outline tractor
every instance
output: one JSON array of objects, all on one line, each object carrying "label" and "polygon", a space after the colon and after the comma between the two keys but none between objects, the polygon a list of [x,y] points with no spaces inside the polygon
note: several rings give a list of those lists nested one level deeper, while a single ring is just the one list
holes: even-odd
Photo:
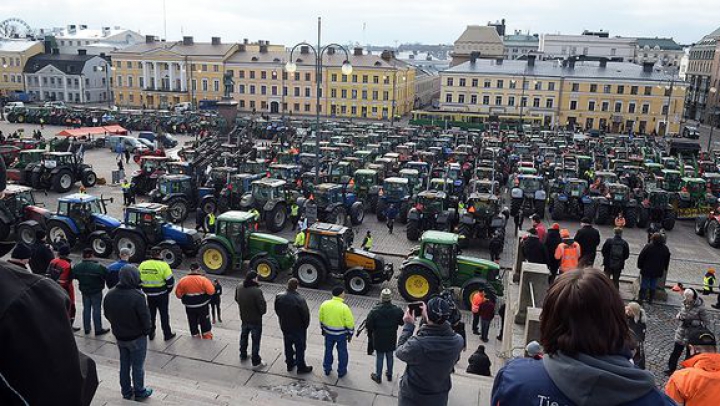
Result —
[{"label": "tractor", "polygon": [[35,234],[36,230],[45,228],[47,219],[50,217],[48,210],[38,206],[35,202],[31,187],[22,186],[9,184],[4,191],[3,197],[0,201],[0,241],[7,241],[13,231],[15,232],[16,240],[31,245],[35,240]]},{"label": "tractor", "polygon": [[252,182],[251,187],[251,192],[243,195],[240,201],[240,208],[244,211],[249,211],[255,208],[260,214],[258,221],[263,222],[268,230],[274,234],[283,230],[288,220],[290,202],[298,197],[293,195],[288,188],[288,183],[284,180],[269,178],[262,178]]},{"label": "tractor", "polygon": [[525,216],[532,214],[538,214],[542,220],[545,216],[545,201],[547,196],[544,189],[543,180],[541,176],[526,174],[517,174],[514,179],[514,185],[511,190],[511,215],[514,216],[522,209]]},{"label": "tractor", "polygon": [[74,154],[67,152],[47,152],[43,154],[40,164],[34,166],[30,180],[32,187],[38,189],[48,189],[52,188],[55,192],[62,193],[69,191],[76,182],[81,181],[85,188],[94,186],[97,180],[96,173],[92,170],[92,166],[85,164]]},{"label": "tractor", "polygon": [[202,208],[210,210],[216,210],[220,213],[230,210],[239,210],[242,197],[247,193],[251,192],[252,188],[252,182],[263,178],[264,175],[260,174],[239,173],[231,176],[229,181],[225,188],[221,190],[216,200],[214,196],[207,197],[214,200],[216,204],[204,204]]},{"label": "tractor", "polygon": [[676,216],[675,209],[670,202],[670,196],[666,190],[654,188],[656,189],[649,189],[646,194],[646,198],[640,203],[637,223],[638,227],[646,228],[651,223],[657,223],[662,224],[662,228],[668,231],[672,230],[675,225]]},{"label": "tractor", "polygon": [[143,156],[139,162],[140,169],[132,175],[130,182],[134,192],[139,195],[144,195],[155,188],[158,177],[166,173],[167,171],[166,165],[169,160],[168,157]]},{"label": "tractor", "polygon": [[407,216],[410,206],[410,199],[409,180],[401,177],[391,177],[384,180],[383,185],[378,194],[379,198],[376,213],[378,221],[386,221],[386,209],[394,204],[398,210],[398,221],[404,225],[407,221]]},{"label": "tractor", "polygon": [[71,248],[79,239],[87,243],[97,257],[108,258],[112,252],[112,234],[122,224],[118,220],[107,215],[106,202],[113,202],[112,198],[106,199],[84,194],[72,194],[58,199],[57,211],[47,220],[47,235],[52,244],[64,239]]},{"label": "tractor", "polygon": [[445,192],[431,190],[427,190],[419,193],[416,198],[415,206],[409,210],[407,217],[406,234],[407,239],[413,241],[417,241],[425,230],[439,230],[452,231],[457,217],[455,209],[448,208],[448,198]]},{"label": "tractor", "polygon": [[223,274],[236,268],[241,267],[244,261],[249,261],[249,269],[257,272],[260,280],[267,281],[273,281],[277,276],[279,272],[290,269],[294,261],[294,256],[290,250],[290,242],[286,239],[270,234],[256,232],[257,223],[253,214],[241,211],[229,211],[217,216],[215,233],[207,235],[202,241],[198,252],[199,264],[204,271],[211,274]]},{"label": "tractor", "polygon": [[635,227],[638,219],[638,202],[632,197],[630,188],[626,185],[621,183],[610,183],[606,185],[608,194],[594,198],[595,214],[589,218],[594,218],[596,224],[610,224],[612,220],[621,212],[623,213],[626,221],[626,226],[629,228]]},{"label": "tractor", "polygon": [[145,259],[148,249],[158,247],[161,251],[161,257],[171,268],[175,269],[179,267],[183,260],[183,253],[187,256],[193,256],[197,253],[201,239],[199,234],[196,230],[183,228],[167,222],[167,206],[156,203],[141,203],[125,208],[123,224],[115,230],[113,238],[113,246],[117,253],[124,247],[130,250],[129,262],[138,263]]},{"label": "tractor", "polygon": [[[344,225],[349,214],[351,224],[356,226],[362,224],[365,215],[363,202],[359,200],[355,194],[346,191],[345,186],[331,183],[322,183],[316,187],[313,194],[314,202],[317,207],[317,211],[318,221],[325,222],[331,222],[340,225]],[[309,200],[304,198],[298,198],[297,204],[303,211]]]},{"label": "tractor", "polygon": [[447,288],[460,288],[463,301],[468,310],[471,306],[471,301],[473,296],[481,291],[485,292],[486,297],[495,298],[503,295],[503,286],[499,274],[499,265],[488,260],[461,255],[458,243],[459,239],[458,234],[436,231],[428,231],[422,234],[419,248],[415,249],[401,265],[398,281],[398,291],[408,302],[425,301]]},{"label": "tractor", "polygon": [[590,218],[594,215],[595,209],[593,200],[588,194],[588,183],[585,179],[571,178],[565,180],[562,186],[562,190],[553,198],[551,217],[554,221],[560,221],[568,217],[575,218],[581,218],[586,217]]},{"label": "tractor", "polygon": [[471,238],[488,239],[492,237],[496,231],[504,235],[506,223],[506,217],[501,214],[500,202],[497,196],[489,193],[479,193],[475,192],[470,194],[466,204],[465,212],[460,217],[456,233],[460,235],[459,244],[461,248],[468,248]]},{"label": "tractor", "polygon": [[151,191],[148,196],[153,203],[161,203],[168,206],[168,217],[171,222],[176,223],[182,223],[188,216],[189,210],[195,209],[199,203],[203,211],[207,213],[211,212],[214,207],[204,207],[210,205],[211,199],[203,199],[207,196],[212,197],[215,189],[209,188],[200,188],[196,187],[191,177],[186,175],[169,175],[167,174],[160,177],[156,188]]},{"label": "tractor", "polygon": [[354,194],[362,201],[367,202],[370,212],[377,212],[380,185],[381,181],[377,171],[370,169],[359,169],[355,171],[353,179],[354,181]]},{"label": "tractor", "polygon": [[33,168],[38,165],[39,165],[45,150],[31,149],[29,150],[19,150],[14,158],[7,166],[7,179],[16,183],[28,186],[31,186]]},{"label": "tractor", "polygon": [[328,276],[343,279],[347,290],[351,294],[362,295],[366,294],[373,284],[378,284],[391,280],[393,273],[393,265],[385,262],[384,258],[369,252],[352,248],[353,240],[353,230],[349,228],[335,224],[321,223],[314,223],[306,232],[305,245],[298,250],[293,268],[293,274],[303,287],[316,288],[326,280]]}]

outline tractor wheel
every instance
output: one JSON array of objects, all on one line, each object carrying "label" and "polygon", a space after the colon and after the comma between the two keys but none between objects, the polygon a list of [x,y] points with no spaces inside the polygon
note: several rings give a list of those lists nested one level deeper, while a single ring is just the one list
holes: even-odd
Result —
[{"label": "tractor wheel", "polygon": [[274,208],[265,214],[265,225],[268,230],[273,233],[281,232],[285,227],[288,217],[286,206],[283,204],[276,204]]},{"label": "tractor wheel", "polygon": [[122,232],[115,235],[113,242],[114,247],[116,252],[119,253],[121,249],[126,248],[130,251],[130,256],[128,262],[133,263],[138,263],[143,261],[146,257],[146,252],[147,248],[146,243],[142,236],[134,233]]},{"label": "tractor wheel", "polygon": [[433,295],[439,292],[439,284],[437,279],[430,269],[420,265],[410,265],[403,270],[398,280],[398,291],[405,300],[409,302],[422,301],[426,301]]},{"label": "tractor wheel", "polygon": [[380,222],[384,222],[387,220],[385,212],[386,212],[387,204],[384,200],[379,200],[375,211],[377,219]]},{"label": "tractor wheel", "polygon": [[344,208],[340,206],[335,208],[328,214],[327,219],[328,222],[343,226],[345,225],[346,219],[346,213]]},{"label": "tractor wheel", "polygon": [[648,226],[650,210],[649,208],[640,207],[638,210],[639,210],[639,214],[637,222],[637,227],[641,228],[645,228]]},{"label": "tractor wheel", "polygon": [[218,205],[216,199],[212,196],[208,196],[202,200],[201,204],[201,208],[202,210],[206,215],[210,213],[217,213],[217,211]]},{"label": "tractor wheel", "polygon": [[18,242],[21,242],[27,245],[31,245],[35,243],[36,239],[36,231],[41,229],[41,227],[34,227],[26,223],[22,223],[17,226],[15,235]]},{"label": "tractor wheel", "polygon": [[164,243],[159,246],[161,251],[160,253],[161,259],[169,265],[172,269],[176,269],[182,264],[183,258],[183,253],[181,247],[176,244]]},{"label": "tractor wheel", "polygon": [[715,248],[720,248],[720,224],[715,220],[713,218],[707,226],[706,234],[706,238],[709,245]]},{"label": "tractor wheel", "polygon": [[365,211],[363,204],[359,203],[360,204],[353,204],[350,210],[350,220],[352,225],[356,226],[362,224],[364,219]]},{"label": "tractor wheel", "polygon": [[36,189],[40,189],[42,186],[41,177],[41,173],[37,172],[32,172],[30,176],[30,180],[29,184],[32,188]]},{"label": "tractor wheel", "polygon": [[552,220],[557,221],[562,221],[565,216],[565,205],[560,200],[556,198],[553,202],[551,216]]},{"label": "tractor wheel", "polygon": [[212,274],[223,274],[232,267],[232,261],[229,253],[223,245],[215,242],[208,242],[200,247],[198,254],[201,260],[200,263],[201,268],[206,272]]},{"label": "tractor wheel", "polygon": [[54,191],[58,193],[65,193],[69,191],[72,187],[74,183],[73,175],[69,170],[65,169],[53,176],[52,181],[52,186]]},{"label": "tractor wheel", "polygon": [[695,225],[694,229],[696,235],[703,236],[705,235],[705,228],[707,220],[707,218],[705,217],[697,217],[695,221]]},{"label": "tractor wheel", "polygon": [[634,208],[630,209],[626,209],[625,213],[626,225],[629,228],[634,228],[637,224],[638,214],[638,210],[637,208]]},{"label": "tractor wheel", "polygon": [[250,262],[249,266],[249,270],[254,271],[258,274],[259,280],[266,282],[271,282],[275,280],[280,270],[280,266],[277,260],[271,257],[254,257]]},{"label": "tractor wheel", "polygon": [[379,199],[378,195],[373,195],[369,197],[369,209],[371,213],[377,213],[379,209]]},{"label": "tractor wheel", "polygon": [[344,276],[344,280],[346,289],[349,293],[357,295],[363,295],[367,294],[371,287],[372,282],[369,273],[365,269],[355,268],[357,269],[352,269],[346,272]]},{"label": "tractor wheel", "polygon": [[415,220],[412,220],[407,223],[406,228],[406,238],[411,241],[418,241],[421,235],[421,231],[419,222]]},{"label": "tractor wheel", "polygon": [[408,203],[404,203],[400,205],[400,210],[398,214],[398,221],[402,224],[407,224],[407,215],[410,209]]},{"label": "tractor wheel", "polygon": [[324,263],[319,258],[312,255],[301,255],[295,263],[293,269],[293,276],[298,279],[301,286],[311,288],[317,288],[324,280],[327,274],[327,270]]},{"label": "tractor wheel", "polygon": [[536,200],[535,203],[535,210],[536,214],[541,218],[539,219],[544,219],[545,217],[545,210],[546,206],[544,200]]},{"label": "tractor wheel", "polygon": [[592,201],[589,203],[584,205],[583,210],[583,217],[585,217],[591,220],[595,218],[596,210],[596,205],[594,201]]},{"label": "tractor wheel", "polygon": [[183,198],[178,197],[171,199],[168,203],[168,215],[171,222],[176,223],[181,223],[187,218],[188,214],[188,202]]},{"label": "tractor wheel", "polygon": [[605,204],[601,204],[598,208],[595,223],[599,225],[607,224],[609,222],[610,218],[610,206]]},{"label": "tractor wheel", "polygon": [[77,237],[75,233],[64,223],[57,221],[53,221],[48,223],[48,237],[50,242],[55,242],[63,240],[67,241],[68,244],[71,248],[75,245]]},{"label": "tractor wheel", "polygon": [[458,244],[460,248],[465,249],[469,247],[472,230],[471,226],[467,224],[459,224],[457,231],[458,236],[459,234]]},{"label": "tractor wheel", "polygon": [[97,176],[94,171],[87,171],[83,173],[81,183],[82,181],[83,186],[87,188],[95,186],[97,180]]},{"label": "tractor wheel", "polygon": [[666,214],[666,218],[664,219],[662,223],[663,227],[666,231],[670,231],[674,228],[676,220],[676,216],[674,211],[668,211]]},{"label": "tractor wheel", "polygon": [[487,285],[478,282],[468,284],[463,290],[462,295],[463,303],[467,310],[471,310],[472,306],[472,298],[477,294],[481,293],[481,291],[484,291],[487,299],[494,299],[494,293],[489,289]]},{"label": "tractor wheel", "polygon": [[217,212],[219,213],[223,213],[229,210],[229,199],[226,197],[222,197],[222,196],[217,199]]},{"label": "tractor wheel", "polygon": [[112,254],[113,248],[112,240],[109,235],[105,232],[100,232],[98,233],[93,233],[89,238],[89,246],[93,251],[95,256],[101,258],[107,258]]}]

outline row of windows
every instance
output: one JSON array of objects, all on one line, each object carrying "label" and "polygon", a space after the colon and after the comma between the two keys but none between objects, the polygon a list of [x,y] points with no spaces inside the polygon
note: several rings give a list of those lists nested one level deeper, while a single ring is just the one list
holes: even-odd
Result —
[{"label": "row of windows", "polygon": [[8,75],[9,74],[3,74],[3,82],[8,83],[22,83],[22,75],[16,75],[12,74]]},{"label": "row of windows", "polygon": [[[72,78],[54,77],[42,76],[42,85],[57,86],[79,87],[80,82],[78,78]],[[40,86],[40,76],[28,76],[28,85]],[[85,85],[88,86],[90,85],[90,79],[85,77]],[[104,86],[106,83],[105,78],[102,78],[101,82]]]},{"label": "row of windows", "polygon": [[[548,82],[544,84],[542,81],[531,80],[521,81],[524,89],[529,90],[532,83],[532,89],[540,91],[543,90],[554,91],[556,83],[554,82]],[[495,80],[495,86],[494,88],[501,89],[505,88],[506,81],[502,79]],[[493,80],[487,79],[482,80],[482,88],[493,88]],[[462,87],[468,86],[468,82],[466,78],[458,78],[457,82],[457,86]],[[470,87],[479,87],[480,83],[480,79],[474,78],[470,80]],[[513,80],[507,82],[509,89],[516,89],[519,81]],[[446,81],[447,86],[455,86],[455,78],[449,76]]]},{"label": "row of windows", "polygon": [[[613,86],[616,94],[625,94],[626,90],[629,90],[630,95],[639,95],[640,86],[636,86],[614,85],[607,84],[602,86],[602,92],[608,94],[613,92]],[[587,89],[591,93],[597,93],[599,88],[599,84],[592,84],[581,86],[581,83],[571,83],[572,92],[579,92],[583,89]],[[653,86],[643,86],[643,96],[652,96],[653,92]],[[664,91],[664,96],[669,96],[671,91],[670,85],[663,87]]]},{"label": "row of windows", "polygon": [[[637,106],[636,102],[630,102],[627,106],[627,110],[623,110],[623,103],[619,101],[616,101],[613,106],[613,112],[618,113],[622,113],[637,114]],[[598,106],[596,101],[590,100],[587,105],[587,111],[593,112],[595,111],[610,112],[610,101],[601,101],[598,111]],[[650,114],[650,103],[645,103],[641,105],[640,114]],[[569,110],[578,110],[579,103],[575,100],[571,100],[569,104]],[[668,105],[663,105],[661,114],[667,114]]]},{"label": "row of windows", "polygon": [[[477,95],[470,95],[469,99],[463,94],[458,94],[456,100],[451,93],[447,93],[445,97],[445,103],[458,103],[462,104],[468,102],[474,105],[481,101],[481,105],[491,105],[491,96],[487,95],[483,95],[480,99]],[[494,97],[494,106],[505,106],[504,102],[505,98],[502,96],[498,95]],[[538,97],[534,97],[532,100],[532,106],[536,108],[541,108],[542,104],[542,98]],[[516,107],[516,96],[508,96],[506,106],[511,107]],[[544,108],[551,109],[554,107],[554,99],[550,98],[545,98]],[[523,107],[527,107],[529,98],[524,96],[519,98],[520,102],[519,106]]]},{"label": "row of windows", "polygon": [[11,66],[21,67],[20,57],[3,57],[1,58],[2,62],[2,66],[4,67],[8,66],[13,67]]}]

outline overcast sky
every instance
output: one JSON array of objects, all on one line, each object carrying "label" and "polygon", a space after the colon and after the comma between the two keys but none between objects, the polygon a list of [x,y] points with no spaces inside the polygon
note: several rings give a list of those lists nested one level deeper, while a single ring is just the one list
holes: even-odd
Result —
[{"label": "overcast sky", "polygon": [[[554,33],[579,34],[585,29],[610,31],[610,35],[674,37],[681,45],[697,41],[720,26],[720,5],[718,0],[528,0],[500,1],[454,0],[369,0],[349,1],[293,0],[193,0],[166,0],[167,36],[169,40],[177,40],[183,35],[193,35],[197,41],[209,41],[211,36],[221,36],[223,41],[262,40],[289,45],[305,40],[317,42],[316,24],[318,15],[323,18],[323,43],[335,42],[380,45],[411,42],[434,44],[453,42],[468,24],[481,24],[505,18],[509,32],[520,30],[535,33]],[[34,28],[63,26],[75,23],[95,27],[116,25],[163,37],[163,0],[1,0],[0,5],[0,20],[11,17],[21,18]]]}]

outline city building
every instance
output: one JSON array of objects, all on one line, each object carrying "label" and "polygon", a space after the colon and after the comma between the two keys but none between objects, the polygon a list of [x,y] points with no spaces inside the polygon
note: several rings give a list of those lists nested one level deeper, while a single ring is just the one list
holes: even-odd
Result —
[{"label": "city building", "polygon": [[54,42],[53,46],[60,50],[60,54],[77,54],[78,49],[84,49],[90,55],[99,55],[102,53],[107,55],[114,51],[143,42],[145,38],[140,33],[117,26],[112,27],[106,26],[99,29],[88,28],[88,26],[83,24],[73,24],[63,28],[43,29],[42,34],[46,39]]},{"label": "city building", "polygon": [[60,54],[56,49],[51,53],[42,53],[29,58],[24,68],[24,74],[27,92],[37,101],[64,101],[70,103],[90,103],[111,102],[111,92],[109,68],[110,64],[105,58],[94,55],[88,55],[84,50],[80,50],[74,55]]},{"label": "city building", "polygon": [[[687,95],[685,117],[704,122],[711,119],[713,113],[717,116],[719,103],[718,98],[720,71],[720,27],[704,37],[690,48],[688,59],[688,65],[686,76],[689,86]],[[716,116],[714,123],[719,123]]]},{"label": "city building", "polygon": [[448,57],[447,53],[419,52],[415,51],[404,51],[402,52],[396,53],[396,58],[408,64],[419,68],[436,71],[441,71],[450,67],[451,60]]},{"label": "city building", "polygon": [[582,61],[572,58],[562,61],[536,61],[535,55],[529,55],[526,60],[491,60],[475,59],[440,73],[441,83],[440,112],[453,112],[454,116],[462,116],[464,121],[479,123],[493,121],[534,124],[548,128],[571,127],[586,129],[599,129],[615,133],[653,133],[664,134],[666,125],[669,121],[669,132],[677,134],[684,104],[686,84],[656,68],[651,63],[640,65],[626,62]]},{"label": "city building", "polygon": [[505,59],[510,59],[512,60],[517,59],[532,53],[537,53],[539,46],[539,38],[538,34],[524,34],[517,30],[511,35],[506,35],[503,37],[503,41],[505,53]]},{"label": "city building", "polygon": [[470,56],[473,52],[478,53],[480,58],[504,58],[504,47],[502,38],[498,32],[498,29],[493,25],[484,26],[476,25],[469,25],[457,40],[455,41],[453,50],[451,54],[452,58],[451,66],[456,66],[470,60]]},{"label": "city building", "polygon": [[538,49],[543,55],[543,59],[550,59],[565,58],[569,56],[582,56],[598,58],[606,58],[612,61],[627,62],[633,62],[635,59],[636,45],[637,41],[633,38],[610,37],[608,31],[592,32],[586,31],[581,35],[543,34],[540,36]]},{"label": "city building", "polygon": [[36,55],[44,52],[44,46],[42,42],[22,39],[11,39],[1,38],[0,43],[0,96],[12,98],[25,91],[23,75],[23,71],[28,59]]},{"label": "city building", "polygon": [[415,83],[415,100],[413,108],[417,109],[436,105],[439,100],[440,90],[441,85],[439,72],[433,69],[417,68],[416,66]]},{"label": "city building", "polygon": [[649,38],[637,37],[636,53],[634,62],[638,64],[642,64],[646,62],[652,62],[659,66],[678,70],[684,53],[683,47],[675,42],[672,38]]}]

